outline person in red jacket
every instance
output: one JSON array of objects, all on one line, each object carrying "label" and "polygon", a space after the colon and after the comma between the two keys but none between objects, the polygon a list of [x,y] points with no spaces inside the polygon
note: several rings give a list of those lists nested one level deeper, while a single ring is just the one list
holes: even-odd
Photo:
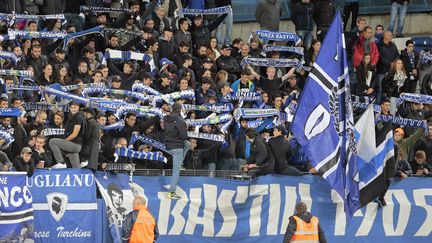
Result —
[{"label": "person in red jacket", "polygon": [[356,68],[360,65],[363,59],[363,57],[365,53],[369,53],[371,56],[371,65],[374,69],[375,68],[378,62],[379,58],[379,53],[378,48],[376,44],[372,39],[373,35],[372,27],[368,26],[366,26],[363,31],[359,38],[359,41],[355,44],[354,48],[353,61],[353,66]]}]

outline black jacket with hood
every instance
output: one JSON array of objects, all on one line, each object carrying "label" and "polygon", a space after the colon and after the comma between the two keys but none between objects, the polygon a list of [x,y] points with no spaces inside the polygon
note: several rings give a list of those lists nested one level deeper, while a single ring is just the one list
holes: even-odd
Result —
[{"label": "black jacket with hood", "polygon": [[187,126],[185,122],[180,116],[181,115],[177,114],[173,113],[174,114],[167,115],[163,118],[164,124],[164,142],[168,150],[184,148],[184,144],[187,139],[188,139],[187,130]]}]

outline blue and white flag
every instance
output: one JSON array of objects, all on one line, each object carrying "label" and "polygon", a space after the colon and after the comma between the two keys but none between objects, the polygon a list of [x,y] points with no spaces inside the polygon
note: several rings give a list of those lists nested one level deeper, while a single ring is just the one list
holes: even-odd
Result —
[{"label": "blue and white flag", "polygon": [[349,219],[359,207],[359,198],[357,172],[354,155],[355,151],[354,126],[351,101],[349,90],[349,78],[345,44],[340,13],[337,13],[328,33],[323,43],[323,47],[319,53],[317,59],[309,76],[299,102],[295,116],[292,123],[292,130],[316,170],[327,180],[330,185],[344,200],[345,211]]},{"label": "blue and white flag", "polygon": [[0,242],[33,242],[34,234],[34,222],[32,201],[33,201],[32,195],[26,185],[27,172],[0,172]]},{"label": "blue and white flag", "polygon": [[126,51],[115,50],[109,49],[110,50],[106,50],[104,56],[105,59],[120,60],[134,60],[148,62],[153,59],[152,58],[152,57],[147,54],[138,52]]},{"label": "blue and white flag", "polygon": [[375,125],[375,118],[372,105],[370,106],[358,121],[355,126],[355,135],[357,142],[357,164],[359,175],[360,205],[363,206],[386,192],[386,180],[394,176],[394,171],[387,172],[386,167],[390,164],[395,162],[394,145],[392,127],[391,123],[386,122]]},{"label": "blue and white flag", "polygon": [[252,34],[255,34],[258,38],[269,41],[270,40],[274,41],[293,42],[297,45],[298,44],[302,41],[301,40],[299,36],[297,34],[289,32],[276,32],[264,30],[257,30]]},{"label": "blue and white flag", "polygon": [[27,184],[33,196],[33,206],[35,217],[35,238],[37,242],[96,242],[97,226],[100,222],[97,217],[98,206],[96,200],[96,187],[95,178],[91,170],[83,169],[65,169],[61,170],[35,170],[33,176],[27,180]]}]

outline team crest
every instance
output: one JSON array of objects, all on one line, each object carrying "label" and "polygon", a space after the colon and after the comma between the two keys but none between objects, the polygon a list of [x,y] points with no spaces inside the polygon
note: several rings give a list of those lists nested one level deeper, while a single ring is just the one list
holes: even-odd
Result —
[{"label": "team crest", "polygon": [[58,222],[63,217],[66,210],[67,205],[68,201],[68,197],[66,194],[60,193],[54,192],[56,193],[50,193],[46,195],[47,199],[47,202],[49,210],[53,218]]}]

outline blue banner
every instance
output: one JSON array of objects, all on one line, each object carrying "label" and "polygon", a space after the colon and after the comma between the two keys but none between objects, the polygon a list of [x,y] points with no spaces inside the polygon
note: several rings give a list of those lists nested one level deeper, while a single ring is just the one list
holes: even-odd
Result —
[{"label": "blue banner", "polygon": [[100,219],[96,218],[97,214],[96,191],[96,185],[94,176],[90,170],[80,169],[66,169],[62,170],[36,170],[33,176],[27,179],[27,184],[33,196],[33,204],[35,219],[35,242],[95,242],[100,229],[96,226],[100,223]]},{"label": "blue banner", "polygon": [[166,187],[170,181],[171,177],[134,177],[134,182],[143,188],[137,194],[143,194],[148,200],[148,208],[157,221],[160,234],[158,242],[174,242],[178,243],[189,242],[282,242],[291,215],[293,215],[296,202],[302,201],[306,203],[313,214],[319,217],[320,224],[324,231],[328,242],[348,242],[352,243],[369,242],[430,242],[432,235],[432,197],[431,178],[410,178],[400,181],[394,181],[386,195],[387,206],[378,209],[377,204],[372,202],[356,212],[349,223],[346,222],[342,198],[336,192],[331,190],[328,184],[323,178],[316,176],[290,177],[284,176],[268,175],[251,181],[225,180],[203,177],[181,177],[176,193],[181,196],[181,200],[168,200]]},{"label": "blue banner", "polygon": [[18,172],[0,172],[0,242],[32,242],[34,231],[32,201],[32,196],[26,184],[26,173]]}]

